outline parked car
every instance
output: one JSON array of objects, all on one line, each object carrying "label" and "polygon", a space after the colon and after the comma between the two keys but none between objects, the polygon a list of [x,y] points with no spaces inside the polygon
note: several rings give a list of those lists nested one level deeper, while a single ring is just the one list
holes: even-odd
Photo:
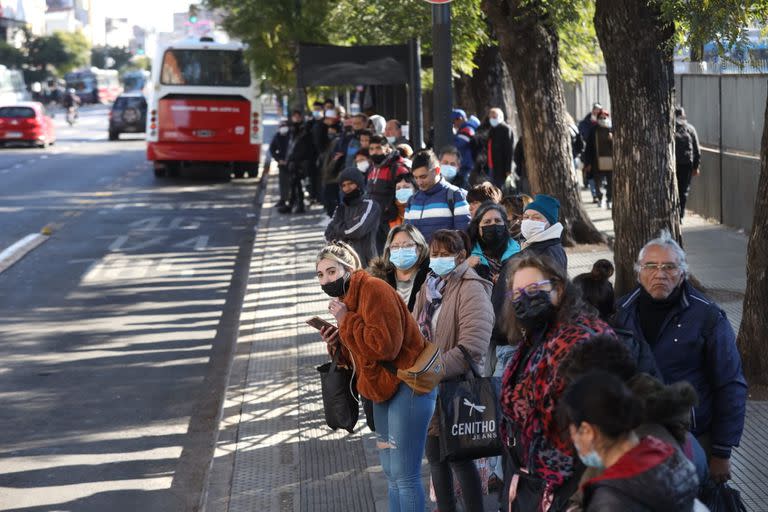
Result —
[{"label": "parked car", "polygon": [[45,147],[56,142],[56,134],[53,119],[47,114],[41,102],[20,102],[12,105],[0,106],[0,141],[3,145],[20,144],[28,144],[34,146]]},{"label": "parked car", "polygon": [[147,104],[145,97],[139,92],[121,94],[115,101],[109,115],[109,140],[118,140],[120,133],[142,133],[146,132],[146,126]]}]

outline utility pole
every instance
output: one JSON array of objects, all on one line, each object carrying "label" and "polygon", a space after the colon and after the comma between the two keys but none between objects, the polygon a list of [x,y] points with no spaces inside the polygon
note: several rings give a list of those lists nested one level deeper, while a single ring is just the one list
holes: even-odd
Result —
[{"label": "utility pole", "polygon": [[452,85],[451,52],[452,43],[450,29],[451,13],[449,0],[426,0],[432,2],[433,42],[433,68],[434,94],[433,115],[434,137],[433,144],[436,151],[445,146],[451,144],[453,139],[451,113],[453,101]]},{"label": "utility pole", "polygon": [[[307,102],[304,88],[300,78],[300,74],[298,70],[299,62],[299,42],[297,38],[295,42],[296,46],[296,56],[295,60],[296,66],[296,97],[297,105],[294,107],[299,109],[303,115],[306,110]],[[301,0],[295,0],[295,8],[296,23],[297,27],[301,18]]]}]

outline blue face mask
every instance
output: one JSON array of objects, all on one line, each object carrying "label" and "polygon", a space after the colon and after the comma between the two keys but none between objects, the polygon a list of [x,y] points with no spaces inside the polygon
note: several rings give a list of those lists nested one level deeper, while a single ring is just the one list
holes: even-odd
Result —
[{"label": "blue face mask", "polygon": [[448,180],[452,180],[457,174],[457,168],[454,166],[446,164],[440,164],[440,174]]},{"label": "blue face mask", "polygon": [[412,188],[403,188],[395,190],[395,194],[397,201],[403,204],[407,202],[413,194],[414,192]]},{"label": "blue face mask", "polygon": [[443,276],[449,273],[455,269],[456,265],[455,257],[435,257],[431,258],[429,266],[432,271],[439,276]]},{"label": "blue face mask", "polygon": [[406,270],[411,268],[417,263],[418,258],[415,246],[414,247],[406,248],[391,250],[389,259],[394,266],[401,270]]},{"label": "blue face mask", "polygon": [[582,462],[585,466],[600,469],[604,469],[605,467],[601,458],[598,453],[594,449],[585,455],[582,455],[577,451],[579,457]]}]

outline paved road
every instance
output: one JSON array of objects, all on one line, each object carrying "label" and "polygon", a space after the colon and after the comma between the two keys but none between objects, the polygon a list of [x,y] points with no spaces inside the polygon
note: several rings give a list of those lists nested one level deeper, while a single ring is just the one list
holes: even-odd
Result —
[{"label": "paved road", "polygon": [[58,115],[59,141],[52,149],[0,149],[0,251],[26,235],[53,225],[53,236],[0,275],[0,483],[0,510],[155,511],[189,510],[198,495],[217,408],[217,378],[224,374],[241,300],[243,262],[249,259],[253,236],[254,202],[258,188],[256,179],[230,181],[201,174],[189,174],[175,180],[157,181],[144,160],[144,142],[139,138],[107,142],[107,110],[102,107],[82,113],[80,123],[69,129]]}]

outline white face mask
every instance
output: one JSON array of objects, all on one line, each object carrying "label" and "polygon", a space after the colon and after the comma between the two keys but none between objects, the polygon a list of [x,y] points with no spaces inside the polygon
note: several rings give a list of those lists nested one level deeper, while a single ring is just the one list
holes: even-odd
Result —
[{"label": "white face mask", "polygon": [[499,125],[500,121],[498,118],[490,118],[489,121],[491,127],[496,127]]},{"label": "white face mask", "polygon": [[607,128],[611,128],[612,125],[611,120],[606,118],[607,119],[599,119],[597,124],[602,127]]},{"label": "white face mask", "polygon": [[387,136],[386,138],[389,144],[392,145],[395,143],[396,139],[396,137],[392,136]]},{"label": "white face mask", "polygon": [[283,126],[285,127],[279,127],[279,133],[283,135],[286,135],[288,132],[289,131],[288,127]]},{"label": "white face mask", "polygon": [[543,232],[547,227],[548,222],[543,222],[530,219],[526,219],[521,222],[521,233],[526,240],[527,240]]},{"label": "white face mask", "polygon": [[356,165],[359,171],[364,173],[368,171],[370,164],[367,160],[362,160],[356,163]]},{"label": "white face mask", "polygon": [[327,110],[326,110],[324,114],[326,118],[336,118],[336,111],[331,109]]},{"label": "white face mask", "polygon": [[312,111],[312,113],[313,119],[318,119],[322,118],[323,114],[322,111],[316,110]]}]

